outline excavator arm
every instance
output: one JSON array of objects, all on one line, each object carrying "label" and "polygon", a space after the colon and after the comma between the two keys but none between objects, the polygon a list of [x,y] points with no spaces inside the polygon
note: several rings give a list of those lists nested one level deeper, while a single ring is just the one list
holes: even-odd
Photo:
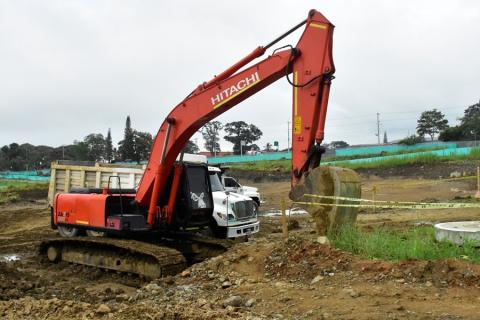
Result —
[{"label": "excavator arm", "polygon": [[[264,47],[259,47],[250,54],[222,73],[197,88],[171,111],[162,124],[155,138],[147,166],[136,195],[136,201],[143,206],[148,206],[147,224],[155,224],[155,218],[159,213],[158,202],[159,196],[167,190],[167,182],[178,156],[191,136],[205,124],[269,85],[283,77],[287,78],[293,88],[292,115],[293,130],[292,135],[292,187],[296,186],[310,171],[318,166],[322,151],[320,145],[324,137],[324,129],[330,85],[335,70],[332,57],[332,36],[334,26],[319,12],[311,9],[307,19]],[[276,50],[265,59],[241,71],[237,71],[265,53],[267,49],[301,26],[305,26],[303,34],[295,47],[288,46]],[[174,170],[174,175],[181,174],[181,170]],[[173,205],[174,201],[170,198],[169,205]],[[174,178],[174,182],[179,180]]]}]

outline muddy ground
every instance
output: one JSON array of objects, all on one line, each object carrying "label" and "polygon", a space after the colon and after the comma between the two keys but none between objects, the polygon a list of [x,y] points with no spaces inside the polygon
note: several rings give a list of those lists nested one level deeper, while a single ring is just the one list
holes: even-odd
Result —
[{"label": "muddy ground", "polygon": [[[363,259],[318,243],[308,216],[295,216],[290,219],[298,221],[299,229],[292,230],[288,240],[282,239],[279,217],[262,217],[262,232],[245,243],[238,244],[222,255],[192,266],[176,276],[148,282],[138,277],[97,270],[92,268],[63,263],[51,264],[37,256],[36,247],[40,240],[51,236],[49,212],[45,200],[26,196],[23,201],[0,207],[0,318],[13,319],[238,319],[480,319],[480,266],[457,260],[428,262],[415,260],[396,263]],[[474,180],[438,181],[409,176],[384,177],[369,173],[363,175],[363,197],[371,198],[374,185],[377,199],[439,202],[455,199],[467,199],[475,193]],[[477,209],[446,210],[361,210],[357,223],[362,227],[413,228],[415,224],[442,221],[480,219],[480,213]],[[262,206],[263,211],[278,210],[280,198],[287,198],[290,183],[281,181],[256,183],[245,179],[244,183],[259,187],[265,201]],[[449,176],[451,170],[447,169],[441,176]]]}]

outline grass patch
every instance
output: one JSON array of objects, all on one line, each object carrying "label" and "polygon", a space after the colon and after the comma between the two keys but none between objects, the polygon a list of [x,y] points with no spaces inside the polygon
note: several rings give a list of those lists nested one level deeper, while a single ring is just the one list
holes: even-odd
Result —
[{"label": "grass patch", "polygon": [[475,263],[480,263],[480,251],[476,248],[474,243],[468,242],[461,247],[447,241],[437,242],[434,237],[434,227],[418,227],[403,231],[394,231],[382,229],[376,229],[371,232],[362,231],[355,227],[351,226],[345,226],[336,233],[331,235],[330,239],[334,247],[359,255],[365,258],[373,258],[396,262],[410,259],[427,260],[437,260],[453,258],[460,258]]},{"label": "grass patch", "polygon": [[370,162],[360,162],[356,163],[342,162],[338,162],[334,164],[335,166],[353,169],[361,169],[388,168],[404,166],[416,165],[421,164],[425,165],[443,162],[452,161],[472,160],[476,160],[480,159],[480,147],[478,148],[473,148],[469,154],[463,155],[449,155],[441,156],[433,154],[422,154],[416,155],[412,157],[401,157],[388,159],[384,159],[376,161]]},{"label": "grass patch", "polygon": [[[384,159],[376,161],[369,161],[352,163],[347,161],[339,161],[332,164],[333,166],[355,169],[365,169],[388,168],[405,166],[434,164],[442,162],[453,161],[476,160],[480,159],[480,147],[472,149],[470,153],[465,155],[453,155],[441,156],[433,154],[421,154],[410,157],[401,157],[388,159]],[[259,161],[247,163],[233,164],[229,167],[240,170],[247,170],[271,172],[276,172],[289,173],[291,169],[291,160],[273,160],[269,161]],[[325,161],[331,161],[331,159],[325,159]]]},{"label": "grass patch", "polygon": [[282,160],[271,160],[251,162],[242,163],[234,164],[230,165],[230,168],[234,169],[252,171],[278,172],[285,173],[289,173],[291,170],[291,160],[284,159]]},{"label": "grass patch", "polygon": [[18,201],[21,197],[22,193],[38,191],[45,191],[48,187],[48,183],[46,182],[27,181],[19,180],[0,180],[0,204],[3,204]]},{"label": "grass patch", "polygon": [[386,152],[386,151],[381,152],[377,153],[367,154],[363,154],[348,156],[326,156],[323,161],[338,161],[358,159],[365,158],[373,158],[383,156],[387,156],[405,154],[431,151],[448,149],[444,146],[437,146],[437,147],[410,149],[395,151]]}]

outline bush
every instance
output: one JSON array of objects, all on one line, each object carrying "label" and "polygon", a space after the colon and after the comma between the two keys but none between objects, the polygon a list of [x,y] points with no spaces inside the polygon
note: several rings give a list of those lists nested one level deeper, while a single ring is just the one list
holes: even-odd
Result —
[{"label": "bush", "polygon": [[462,127],[458,126],[453,126],[455,127],[450,127],[441,132],[439,136],[439,140],[444,141],[455,141],[464,140],[467,138],[464,131]]},{"label": "bush", "polygon": [[409,136],[399,141],[399,144],[408,145],[416,145],[414,144],[425,142],[424,137],[420,136],[416,136],[415,134],[410,136]]}]

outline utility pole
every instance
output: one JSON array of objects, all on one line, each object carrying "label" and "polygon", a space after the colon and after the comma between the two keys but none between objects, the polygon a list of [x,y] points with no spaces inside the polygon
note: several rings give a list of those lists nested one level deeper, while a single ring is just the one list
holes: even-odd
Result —
[{"label": "utility pole", "polygon": [[287,152],[289,152],[290,142],[290,121],[287,121]]},{"label": "utility pole", "polygon": [[378,145],[380,145],[380,121],[379,119],[380,113],[377,112],[377,135],[376,133],[378,140]]}]

